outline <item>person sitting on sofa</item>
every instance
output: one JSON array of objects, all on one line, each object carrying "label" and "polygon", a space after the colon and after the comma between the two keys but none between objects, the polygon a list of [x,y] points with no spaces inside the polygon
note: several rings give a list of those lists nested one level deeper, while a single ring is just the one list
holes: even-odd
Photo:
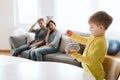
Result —
[{"label": "person sitting on sofa", "polygon": [[30,56],[31,54],[31,59],[37,61],[42,61],[43,59],[43,55],[47,54],[51,54],[57,52],[58,52],[59,44],[61,36],[61,32],[58,30],[57,30],[55,22],[52,20],[50,20],[47,24],[46,26],[48,30],[47,33],[47,35],[45,39],[46,45],[40,47],[36,49],[32,50]]},{"label": "person sitting on sofa", "polygon": [[[41,18],[36,21],[38,22],[36,22],[30,27],[29,32],[31,32],[35,33],[35,39],[29,43],[28,43],[17,48],[16,49],[13,53],[13,56],[18,56],[22,51],[29,50],[29,51],[38,47],[44,45],[43,39],[44,40],[47,34],[47,30],[45,25],[44,20],[45,19]],[[37,23],[38,23],[40,28],[36,29],[34,29],[34,28]]]},{"label": "person sitting on sofa", "polygon": [[71,30],[67,30],[66,34],[70,37],[76,41],[80,43],[86,44],[86,47],[84,51],[83,56],[82,55],[77,53],[76,51],[75,53],[75,50],[71,52],[72,51],[68,52],[67,51],[66,49],[66,52],[69,53],[73,58],[80,62],[82,62],[82,65],[84,69],[91,73],[92,73],[92,74],[95,78],[95,80],[103,80],[105,75],[104,69],[102,65],[106,54],[107,52],[107,45],[105,36],[105,32],[108,28],[109,26],[112,22],[113,18],[104,11],[99,11],[95,13],[89,18],[88,24],[89,22],[90,30],[92,35],[89,37],[83,37],[78,35],[72,31]]}]

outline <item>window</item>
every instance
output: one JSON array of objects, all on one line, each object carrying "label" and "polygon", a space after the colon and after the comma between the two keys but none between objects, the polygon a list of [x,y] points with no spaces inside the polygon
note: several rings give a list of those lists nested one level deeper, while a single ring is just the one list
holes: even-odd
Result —
[{"label": "window", "polygon": [[120,10],[119,12],[118,8],[120,1],[118,0],[114,1],[106,0],[91,0],[93,1],[89,0],[55,0],[55,16],[56,20],[55,20],[59,26],[60,29],[62,29],[62,31],[67,31],[65,30],[69,29],[82,32],[89,32],[88,18],[95,12],[101,10],[105,11],[113,17],[113,22],[108,29],[110,30],[107,30],[107,34],[116,34],[120,35],[119,33],[120,31],[119,27],[120,23],[119,20],[120,22]]},{"label": "window", "polygon": [[15,9],[15,24],[18,25],[25,25],[30,24],[34,22],[35,22],[38,17],[38,0],[15,0],[15,7],[14,5]]},{"label": "window", "polygon": [[93,10],[93,6],[92,4],[96,4],[96,1],[94,1],[94,3],[91,2],[93,1],[87,0],[56,0],[55,3],[55,10],[57,25],[58,23],[59,27],[65,27],[61,29],[64,31],[66,31],[66,29],[69,29],[77,31],[82,31],[84,32],[89,31],[88,22],[88,17],[92,14],[90,13],[96,9],[96,6]]},{"label": "window", "polygon": [[103,10],[108,12],[113,18],[113,22],[110,26],[107,31],[107,35],[108,33],[111,37],[111,35],[115,35],[115,34],[119,36],[120,35],[120,31],[119,27],[120,23],[120,14],[119,16],[120,12],[118,9],[118,7],[120,4],[119,5],[120,1],[118,0],[115,1],[111,0],[112,1],[108,0],[97,0],[99,1],[98,4],[99,2],[98,7],[99,5],[98,10]]}]

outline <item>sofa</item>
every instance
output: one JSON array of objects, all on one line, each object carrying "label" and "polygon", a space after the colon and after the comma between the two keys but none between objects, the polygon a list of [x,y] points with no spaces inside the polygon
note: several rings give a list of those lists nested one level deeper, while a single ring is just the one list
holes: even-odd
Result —
[{"label": "sofa", "polygon": [[[61,39],[59,47],[59,51],[57,53],[49,54],[43,56],[44,61],[48,61],[61,62],[71,64],[82,67],[80,62],[79,62],[74,59],[69,55],[65,53],[65,49],[66,45],[72,42],[75,42],[73,40],[68,37],[64,32],[61,37]],[[13,52],[17,47],[18,47],[22,45],[26,44],[31,41],[33,40],[35,35],[32,33],[26,33],[28,34],[16,35],[18,36],[13,35],[9,37],[9,40],[11,48],[11,56]],[[20,57],[27,58],[28,56],[28,52],[30,51],[26,50],[22,52],[19,56]],[[85,46],[86,45],[80,44],[80,48],[79,52],[82,54],[84,50]],[[84,33],[80,32],[82,33],[78,33],[79,35],[84,36],[86,36],[84,37],[91,35],[88,33]],[[109,55],[107,56],[115,57],[116,59],[117,55],[119,58],[120,56],[119,57],[120,53],[119,51],[118,54],[114,55]]]},{"label": "sofa", "polygon": [[[78,66],[82,67],[81,66],[81,63],[72,58],[71,56],[65,53],[65,49],[66,45],[72,42],[75,42],[73,40],[68,37],[64,32],[61,37],[59,48],[59,51],[56,53],[44,55],[44,61],[48,61],[61,62],[71,64]],[[33,40],[35,35],[32,33],[27,34],[29,33],[25,34],[19,35],[11,35],[9,38],[10,45],[11,49],[11,56],[12,54],[16,48],[22,45],[26,44],[31,41]],[[20,57],[27,58],[28,56],[28,54],[29,50],[26,50],[22,52],[19,56]],[[85,47],[85,45],[80,44],[80,48],[79,52],[82,53]],[[79,33],[80,35],[84,36],[88,36],[91,34],[85,33]]]}]

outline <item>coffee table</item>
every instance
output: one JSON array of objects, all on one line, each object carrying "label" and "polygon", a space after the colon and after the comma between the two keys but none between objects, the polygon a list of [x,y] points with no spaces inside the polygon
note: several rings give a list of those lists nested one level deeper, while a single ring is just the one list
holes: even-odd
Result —
[{"label": "coffee table", "polygon": [[26,59],[25,58],[15,57],[7,55],[0,55],[0,68],[1,68],[7,65],[12,64],[17,64],[25,62],[34,62],[32,60]]},{"label": "coffee table", "polygon": [[43,62],[33,62],[35,63],[30,62],[26,63],[22,63],[14,65],[12,64],[8,65],[3,68],[2,67],[0,78],[0,80],[95,80],[93,76],[89,73],[81,68],[73,65],[63,63],[53,62],[45,62],[41,61]]}]

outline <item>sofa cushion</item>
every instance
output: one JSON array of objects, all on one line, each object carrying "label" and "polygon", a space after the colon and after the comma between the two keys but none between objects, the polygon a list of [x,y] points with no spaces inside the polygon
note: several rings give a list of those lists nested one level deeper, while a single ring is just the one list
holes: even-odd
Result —
[{"label": "sofa cushion", "polygon": [[59,50],[61,52],[65,52],[65,49],[66,45],[72,42],[76,42],[74,41],[71,39],[70,40],[70,36],[69,38],[66,34],[62,34],[61,42]]},{"label": "sofa cushion", "polygon": [[[67,44],[72,43],[70,42],[76,43],[73,39],[69,39],[71,38],[69,37],[65,34],[62,34],[61,42],[59,50],[61,52],[65,52],[65,48]],[[76,32],[77,34],[82,36],[85,37],[91,36],[90,35],[89,33],[81,33],[83,32],[79,33],[81,32]],[[79,42],[80,46],[80,50],[78,52],[82,54],[84,50],[85,46],[84,44],[80,44]]]},{"label": "sofa cushion", "polygon": [[34,40],[35,38],[35,33],[28,32],[27,35],[27,43],[28,43]]},{"label": "sofa cushion", "polygon": [[78,44],[80,45],[80,51],[79,49],[78,53],[83,54],[84,50],[86,46],[87,45],[82,44]]},{"label": "sofa cushion", "polygon": [[28,58],[29,50],[27,50],[23,51],[20,55],[21,56],[19,57]]},{"label": "sofa cushion", "polygon": [[13,48],[16,48],[27,43],[27,39],[26,35],[19,35],[17,36],[10,36],[9,39],[10,43]]},{"label": "sofa cushion", "polygon": [[[47,54],[43,56],[44,58],[43,57],[44,61],[52,61],[52,58],[56,56],[56,55],[60,55],[61,53],[61,52],[59,53],[58,51],[57,53],[51,54]],[[62,54],[63,54],[64,53],[62,53]]]},{"label": "sofa cushion", "polygon": [[70,64],[75,65],[81,67],[81,63],[72,58],[70,55],[61,53],[62,52],[55,53],[58,54],[53,57],[51,57],[51,61],[57,62],[61,62]]}]

